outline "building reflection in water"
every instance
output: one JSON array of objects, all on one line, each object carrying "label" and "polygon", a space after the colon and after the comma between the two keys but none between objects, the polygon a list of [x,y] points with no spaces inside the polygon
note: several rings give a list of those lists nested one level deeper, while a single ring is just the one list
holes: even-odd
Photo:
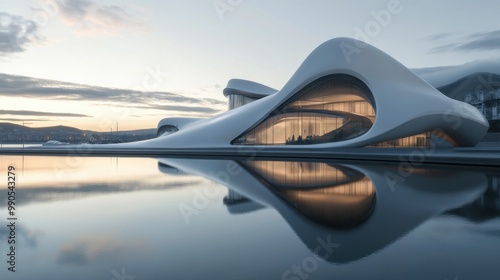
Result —
[{"label": "building reflection in water", "polygon": [[[160,174],[157,170],[157,161],[150,158],[87,157],[42,156],[0,156],[0,162],[15,166],[17,170],[17,182],[20,191],[16,192],[16,205],[33,203],[62,201],[102,195],[150,190],[157,191],[189,186],[204,181],[198,177],[189,175],[183,176],[174,176],[180,174],[180,170],[172,169],[168,175],[167,168],[163,168]],[[7,206],[7,191],[0,191],[0,207]]]},{"label": "building reflection in water", "polygon": [[[23,188],[18,197],[20,204],[34,202],[46,202],[117,193],[179,188],[205,182],[200,176],[227,186],[230,191],[224,202],[230,214],[246,214],[266,207],[274,209],[289,226],[291,230],[314,255],[319,240],[341,244],[333,253],[316,255],[330,262],[341,263],[354,261],[372,254],[391,244],[434,216],[443,214],[459,216],[475,222],[486,221],[500,216],[499,171],[456,166],[448,167],[420,165],[406,172],[407,176],[401,176],[401,163],[340,162],[328,161],[303,161],[220,159],[173,158],[152,159],[122,158],[118,167],[107,158],[83,158],[77,167],[67,164],[65,157],[41,158],[26,157],[25,175],[19,178]],[[4,159],[22,167],[21,157],[10,158]],[[5,205],[6,192],[0,192],[0,206]],[[54,173],[53,163],[62,168],[59,173]]]},{"label": "building reflection in water", "polygon": [[484,193],[478,198],[472,202],[455,209],[445,212],[445,214],[453,215],[461,217],[476,223],[480,223],[488,221],[500,217],[500,178],[499,174],[495,173],[486,173],[488,180],[488,186]]},{"label": "building reflection in water", "polygon": [[212,180],[228,187],[229,191],[223,202],[231,214],[244,214],[266,207],[275,209],[287,223],[301,241],[315,254],[319,240],[340,245],[333,254],[316,255],[329,262],[342,263],[354,261],[372,254],[391,244],[416,228],[430,218],[474,202],[488,190],[488,178],[482,170],[475,170],[468,168],[419,165],[404,176],[399,175],[401,168],[399,163],[342,162],[324,161],[320,162],[302,161],[207,159],[161,159],[161,161],[185,171]]},{"label": "building reflection in water", "polygon": [[362,173],[349,168],[322,162],[260,161],[248,161],[241,163],[248,171],[261,178],[264,184],[275,192],[304,215],[316,222],[334,228],[350,228],[358,225],[367,219],[372,212],[375,204],[375,188],[372,181]]},{"label": "building reflection in water", "polygon": [[[374,211],[376,200],[376,188],[372,180],[361,172],[343,165],[338,165],[327,162],[255,161],[242,161],[238,163],[262,184],[272,191],[312,221],[331,228],[341,229],[352,228],[366,221]],[[464,180],[459,184],[460,180],[456,180],[450,185],[450,178],[461,171],[451,172],[445,168],[429,168],[423,167],[413,169],[413,175],[401,185],[438,195],[442,192],[451,191],[455,188],[458,192],[469,184],[473,190],[478,185],[487,185],[481,195],[471,202],[443,212],[443,214],[459,216],[477,223],[500,217],[500,174],[496,172],[484,172],[485,178],[478,172],[461,173],[461,178],[466,178],[468,173],[473,180]],[[230,213],[235,214],[247,213],[265,207],[241,194],[229,186],[228,195],[224,198],[224,202]],[[392,170],[396,173],[396,166],[389,165],[377,169],[376,175],[382,176],[383,171]],[[378,188],[388,188],[387,181],[379,184]],[[437,189],[440,185],[449,186]],[[360,164],[365,167],[371,164]]]}]

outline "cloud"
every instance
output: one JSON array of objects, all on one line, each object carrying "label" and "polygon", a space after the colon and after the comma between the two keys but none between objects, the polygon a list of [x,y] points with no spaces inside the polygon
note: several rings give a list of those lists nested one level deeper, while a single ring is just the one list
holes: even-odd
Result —
[{"label": "cloud", "polygon": [[429,53],[434,54],[438,53],[453,52],[460,52],[483,51],[493,51],[500,50],[500,30],[495,30],[497,31],[475,33],[465,36],[460,37],[456,39],[450,39],[451,35],[450,33],[446,33],[434,35],[426,37],[426,39],[432,42],[447,40],[453,40],[454,42],[442,44],[431,49],[430,49]]},{"label": "cloud", "polygon": [[61,0],[56,2],[58,3],[58,4],[62,13],[67,16],[75,20],[80,20],[84,19],[88,9],[93,5],[92,2],[84,0]]},{"label": "cloud", "polygon": [[97,261],[103,261],[107,259],[118,259],[131,254],[132,253],[136,254],[137,253],[145,252],[149,245],[146,240],[138,239],[127,240],[126,242],[117,240],[116,236],[109,234],[102,234],[100,235],[83,235],[78,237],[62,246],[57,256],[57,262],[60,264],[81,266],[89,263],[93,263]]},{"label": "cloud", "polygon": [[41,122],[50,121],[50,119],[35,119],[13,118],[0,118],[0,121],[5,122],[20,122],[24,121],[29,122]]},{"label": "cloud", "polygon": [[423,38],[422,39],[422,40],[427,41],[438,41],[452,37],[456,33],[448,32],[444,32],[446,33],[441,33],[427,36]]},{"label": "cloud", "polygon": [[[23,204],[48,202],[55,201],[65,201],[87,197],[93,197],[107,194],[112,195],[118,193],[127,193],[139,191],[160,191],[178,188],[182,188],[196,183],[200,183],[200,179],[194,179],[190,178],[186,181],[175,181],[159,183],[151,183],[144,184],[144,180],[137,179],[126,182],[121,181],[104,183],[102,182],[95,183],[90,179],[87,183],[75,182],[70,182],[65,179],[56,181],[48,179],[40,179],[30,182],[25,181],[23,192],[20,192],[18,198],[19,205]],[[7,206],[7,192],[0,192],[0,207]],[[32,167],[29,172],[42,172],[46,166],[38,168]],[[73,180],[71,176],[72,173],[67,173],[69,181]],[[64,169],[63,171],[73,171]]]},{"label": "cloud", "polygon": [[53,100],[86,101],[107,103],[111,102],[118,106],[122,106],[145,109],[169,110],[173,111],[198,112],[207,114],[220,112],[224,110],[227,105],[225,101],[211,98],[200,98],[190,97],[175,93],[158,91],[156,92],[143,92],[135,90],[129,90],[85,85],[13,75],[0,73],[0,96],[13,97],[11,96],[30,98]]},{"label": "cloud", "polygon": [[33,21],[25,19],[19,16],[12,15],[4,12],[0,12],[0,55],[19,52],[23,52],[25,50],[25,46],[36,39],[37,26]]},{"label": "cloud", "polygon": [[60,113],[46,112],[38,111],[18,110],[0,110],[0,115],[12,115],[33,116],[40,116],[61,117],[89,117],[88,115],[71,113]]},{"label": "cloud", "polygon": [[208,107],[195,107],[191,106],[175,105],[161,105],[157,106],[153,106],[154,109],[163,110],[175,111],[188,112],[192,112],[210,114],[220,112],[220,110]]},{"label": "cloud", "polygon": [[72,26],[76,27],[79,34],[91,35],[110,34],[115,34],[119,31],[127,30],[128,31],[143,31],[148,29],[148,25],[143,21],[135,18],[122,8],[115,5],[100,5],[88,0],[57,0],[56,2],[59,7],[60,14],[64,22]]}]

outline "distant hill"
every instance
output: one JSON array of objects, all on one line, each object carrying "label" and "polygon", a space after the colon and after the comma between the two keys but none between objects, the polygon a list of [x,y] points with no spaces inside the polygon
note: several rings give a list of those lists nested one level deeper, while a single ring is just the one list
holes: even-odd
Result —
[{"label": "distant hill", "polygon": [[66,126],[55,126],[34,128],[11,123],[0,122],[0,143],[10,144],[29,143],[43,143],[49,140],[56,140],[62,142],[75,143],[73,144],[84,143],[107,144],[111,143],[139,141],[154,138],[156,137],[157,128],[122,131],[115,131],[99,132],[87,130],[81,130],[77,128]]},{"label": "distant hill", "polygon": [[449,97],[460,101],[464,101],[466,92],[485,91],[495,90],[500,88],[500,75],[491,73],[475,73],[466,76],[454,82],[444,86],[437,88],[441,92]]},{"label": "distant hill", "polygon": [[[16,124],[4,122],[0,122],[0,133],[35,133],[33,132],[44,133],[58,132],[65,133],[90,133],[109,134],[112,132],[101,132],[86,130],[81,130],[77,128],[66,126],[55,126],[35,128],[33,127],[24,126]],[[132,134],[141,135],[152,134],[156,134],[157,128],[152,128],[150,129],[144,129],[123,131],[119,131],[119,134]]]},{"label": "distant hill", "polygon": [[[131,134],[144,135],[148,134],[152,134],[156,135],[157,131],[157,128],[153,128],[149,129],[143,129],[135,130],[123,131],[123,133]],[[122,133],[121,131],[118,133]]]},{"label": "distant hill", "polygon": [[63,126],[53,126],[49,127],[33,128],[25,126],[9,123],[1,123],[0,121],[0,133],[29,132],[40,132],[57,131],[73,133],[79,133],[83,131],[81,130],[73,127]]}]

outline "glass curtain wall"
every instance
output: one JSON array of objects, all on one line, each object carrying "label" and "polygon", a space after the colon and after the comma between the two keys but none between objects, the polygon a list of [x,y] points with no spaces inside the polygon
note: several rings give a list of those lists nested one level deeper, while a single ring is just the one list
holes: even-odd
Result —
[{"label": "glass curtain wall", "polygon": [[254,98],[252,98],[240,95],[233,94],[229,94],[231,95],[228,95],[228,110],[231,110],[242,106],[250,103],[258,99]]},{"label": "glass curtain wall", "polygon": [[441,130],[437,129],[432,131],[415,135],[397,139],[387,141],[375,144],[374,144],[367,147],[381,147],[385,148],[404,147],[420,147],[424,148],[427,147],[431,147],[433,141],[435,145],[442,145],[442,143],[447,143],[446,145],[454,146],[458,146],[457,142],[454,138],[447,134]]},{"label": "glass curtain wall", "polygon": [[328,187],[345,184],[361,180],[365,175],[352,169],[331,165],[327,163],[317,162],[302,162],[280,161],[247,161],[242,164],[275,187],[285,189],[295,189],[306,188],[311,189],[315,188]]},{"label": "glass curtain wall", "polygon": [[240,164],[252,173],[262,179],[266,186],[272,189],[294,207],[314,221],[334,228],[348,228],[356,226],[362,223],[370,216],[375,205],[376,190],[372,181],[362,173],[346,167],[320,162],[254,161],[245,161]]},{"label": "glass curtain wall", "polygon": [[411,136],[392,140],[387,141],[371,145],[368,147],[382,147],[386,148],[399,147],[430,147],[431,139],[430,140],[431,132],[426,132],[428,133],[424,133]]},{"label": "glass curtain wall", "polygon": [[340,74],[336,74],[323,77],[311,83],[295,94],[291,99],[271,113],[267,119],[257,126],[235,140],[232,144],[255,145],[298,145],[326,143],[347,140],[361,135],[370,129],[375,119],[375,113],[373,97],[370,91],[363,82],[352,76]]},{"label": "glass curtain wall", "polygon": [[176,126],[170,125],[165,125],[161,127],[160,127],[157,132],[157,136],[165,136],[173,133],[178,131],[178,128]]}]

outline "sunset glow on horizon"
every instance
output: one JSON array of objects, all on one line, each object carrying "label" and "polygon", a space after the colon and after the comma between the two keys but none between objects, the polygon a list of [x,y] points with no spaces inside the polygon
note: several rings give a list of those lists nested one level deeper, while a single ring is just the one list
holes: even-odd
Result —
[{"label": "sunset glow on horizon", "polygon": [[[312,50],[321,43],[335,37],[350,37],[360,39],[377,47],[412,69],[460,65],[471,62],[500,61],[498,54],[500,34],[497,12],[500,5],[497,1],[468,2],[444,1],[376,0],[360,4],[347,1],[317,1],[310,3],[295,1],[247,1],[207,0],[196,2],[176,0],[161,1],[71,0],[42,0],[14,1],[0,0],[0,121],[33,127],[41,127],[61,125],[107,133],[118,124],[120,130],[155,128],[161,118],[177,116],[196,117],[209,117],[225,111],[227,106],[222,91],[229,79],[236,78],[247,79],[280,89]],[[484,20],[470,20],[473,14],[480,14]]]}]

